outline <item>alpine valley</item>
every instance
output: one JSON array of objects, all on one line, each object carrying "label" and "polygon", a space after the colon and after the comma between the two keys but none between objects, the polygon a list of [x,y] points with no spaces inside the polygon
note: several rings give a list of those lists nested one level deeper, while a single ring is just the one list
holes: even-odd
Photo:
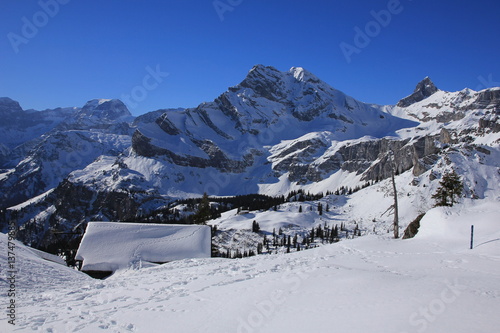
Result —
[{"label": "alpine valley", "polygon": [[[435,204],[431,198],[445,172],[454,170],[464,183],[463,200],[500,202],[500,88],[452,92],[440,91],[428,77],[418,83],[414,92],[394,105],[376,105],[363,103],[333,88],[303,68],[295,67],[286,72],[261,65],[252,68],[241,83],[228,89],[214,100],[189,109],[161,109],[134,118],[121,100],[95,99],[80,107],[70,107],[39,111],[22,109],[19,103],[9,98],[0,98],[1,131],[0,152],[0,227],[4,233],[13,220],[19,227],[18,239],[33,247],[47,249],[64,238],[69,241],[82,231],[88,221],[155,221],[160,217],[169,218],[177,213],[190,214],[182,199],[198,198],[206,193],[212,198],[251,194],[283,198],[283,203],[273,210],[249,212],[249,216],[235,214],[237,206],[208,223],[232,233],[216,240],[220,248],[229,248],[239,233],[251,228],[253,219],[259,221],[261,230],[269,233],[278,228],[303,231],[327,223],[345,223],[347,228],[378,234],[387,233],[393,225],[390,210],[392,204],[391,165],[395,166],[396,181],[400,202],[400,225],[401,231],[420,214],[428,211]],[[309,211],[298,218],[298,193],[311,194],[303,205]],[[319,202],[329,206],[328,214],[320,215],[315,211]],[[252,246],[251,236],[243,239]]]}]

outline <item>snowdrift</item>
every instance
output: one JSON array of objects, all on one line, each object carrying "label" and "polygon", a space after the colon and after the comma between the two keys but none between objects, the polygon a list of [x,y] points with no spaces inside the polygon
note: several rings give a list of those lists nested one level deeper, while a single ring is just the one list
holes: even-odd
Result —
[{"label": "snowdrift", "polygon": [[471,226],[474,225],[474,238],[473,251],[491,256],[495,256],[500,258],[500,222],[498,218],[500,211],[500,206],[498,201],[490,200],[478,203],[473,200],[465,200],[462,204],[451,207],[437,207],[430,210],[423,218],[420,223],[421,227],[416,237],[420,240],[428,241],[438,243],[445,248],[456,251],[468,250],[470,248]]}]

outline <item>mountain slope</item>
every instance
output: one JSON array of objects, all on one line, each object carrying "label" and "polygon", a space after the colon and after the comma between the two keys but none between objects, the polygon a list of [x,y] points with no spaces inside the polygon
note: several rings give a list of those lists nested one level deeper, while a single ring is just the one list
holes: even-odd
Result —
[{"label": "mountain slope", "polygon": [[[21,160],[11,169],[6,171],[0,179],[0,207],[14,206],[57,186],[70,172],[84,167],[92,162],[100,155],[117,155],[130,145],[130,131],[128,123],[132,118],[129,112],[121,101],[115,100],[91,100],[81,109],[75,110],[67,117],[64,110],[54,111],[62,120],[53,127],[49,126],[43,128],[44,134],[21,145],[27,150]],[[45,116],[35,112],[34,119]],[[28,114],[22,117],[30,117]]]}]

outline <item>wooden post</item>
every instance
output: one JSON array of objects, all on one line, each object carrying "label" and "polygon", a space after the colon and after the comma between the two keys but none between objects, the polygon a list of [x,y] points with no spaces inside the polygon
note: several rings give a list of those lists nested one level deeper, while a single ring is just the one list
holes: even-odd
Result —
[{"label": "wooden post", "polygon": [[470,249],[473,249],[473,245],[474,229],[474,225],[471,225],[471,238],[470,245]]},{"label": "wooden post", "polygon": [[393,224],[394,230],[394,238],[397,239],[399,238],[399,225],[398,206],[397,189],[396,189],[394,166],[394,154],[392,150],[390,150],[388,154],[391,161],[390,165],[391,167],[391,177],[393,189],[394,201],[394,220]]}]

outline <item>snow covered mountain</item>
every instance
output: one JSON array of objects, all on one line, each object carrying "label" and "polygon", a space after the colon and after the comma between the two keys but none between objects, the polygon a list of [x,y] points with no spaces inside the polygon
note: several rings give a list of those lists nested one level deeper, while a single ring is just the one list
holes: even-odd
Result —
[{"label": "snow covered mountain", "polygon": [[[11,110],[8,120],[13,122],[12,128],[7,128],[7,133],[14,133],[4,145],[11,149],[4,156],[4,167],[8,168],[0,179],[1,196],[0,201],[2,207],[7,207],[21,203],[56,187],[70,172],[84,167],[101,155],[117,155],[129,145],[130,129],[129,121],[133,119],[123,103],[118,100],[91,100],[82,108],[71,108],[41,111],[26,112],[21,110]],[[7,127],[10,122],[5,122],[3,126]],[[11,137],[16,137],[18,141],[13,141]]]},{"label": "snow covered mountain", "polygon": [[[21,227],[23,240],[39,246],[51,244],[56,238],[47,230],[70,231],[91,220],[106,221],[131,221],[167,206],[175,199],[198,196],[204,193],[221,196],[254,193],[281,195],[300,189],[314,193],[339,190],[344,194],[388,178],[393,162],[400,177],[414,186],[404,190],[406,194],[419,192],[422,209],[432,207],[430,196],[443,172],[453,167],[464,172],[477,169],[477,163],[484,165],[482,173],[463,174],[467,179],[466,195],[483,198],[485,185],[498,180],[500,88],[488,89],[478,92],[467,89],[459,92],[440,91],[428,77],[418,84],[413,94],[403,99],[395,106],[381,106],[362,103],[333,88],[304,69],[295,67],[284,73],[270,67],[256,65],[240,84],[230,88],[214,100],[189,109],[159,110],[134,119],[123,104],[116,100],[94,100],[74,111],[39,137],[33,139],[22,158],[8,160],[0,176],[1,202],[4,219],[15,217]],[[3,99],[6,108],[18,114],[23,113],[15,102]],[[409,205],[406,223],[418,212]],[[348,211],[346,200],[338,209],[338,215]],[[394,162],[388,157],[391,150]]]}]

